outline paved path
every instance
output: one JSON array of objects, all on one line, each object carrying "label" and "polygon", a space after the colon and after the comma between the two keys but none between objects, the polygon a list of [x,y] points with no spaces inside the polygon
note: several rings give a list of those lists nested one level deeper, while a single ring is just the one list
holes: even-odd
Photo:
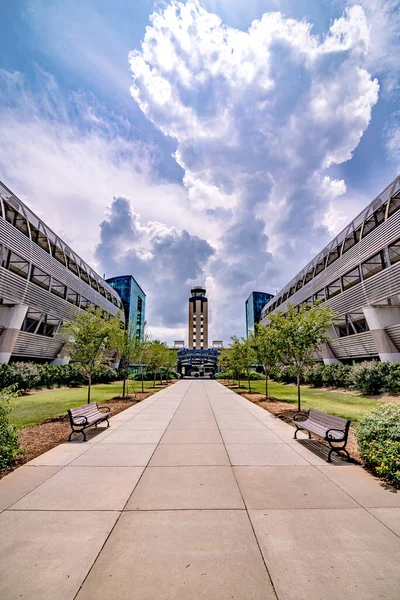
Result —
[{"label": "paved path", "polygon": [[382,488],[373,478],[356,466],[330,466],[292,439],[294,429],[214,381],[182,381],[112,418],[112,427],[86,443],[62,444],[0,481],[0,583],[1,600],[97,600],[108,598],[115,600],[285,600],[398,599],[400,592],[400,496]]}]

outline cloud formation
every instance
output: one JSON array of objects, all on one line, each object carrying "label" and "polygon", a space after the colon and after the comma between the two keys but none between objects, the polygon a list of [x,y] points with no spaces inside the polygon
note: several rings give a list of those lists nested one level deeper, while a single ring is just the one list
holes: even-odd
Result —
[{"label": "cloud formation", "polygon": [[214,253],[214,249],[207,241],[189,233],[185,230],[179,230],[175,227],[169,227],[153,220],[142,224],[140,215],[134,212],[130,199],[120,196],[113,199],[107,218],[101,224],[100,242],[96,251],[96,256],[100,263],[107,267],[107,271],[117,275],[133,274],[139,282],[145,282],[145,291],[147,295],[147,321],[155,331],[179,327],[186,321],[186,312],[185,293],[188,281],[204,277],[204,267],[209,259]]},{"label": "cloud formation", "polygon": [[369,44],[369,28],[361,6],[353,6],[334,22],[323,38],[312,35],[312,23],[286,18],[279,12],[265,14],[245,32],[224,25],[219,17],[207,11],[195,0],[184,3],[172,0],[169,4],[153,14],[141,48],[130,53],[130,62],[133,79],[131,94],[149,120],[165,134],[178,142],[175,158],[184,171],[183,183],[188,192],[188,202],[193,209],[215,217],[220,233],[215,243],[217,253],[210,258],[206,271],[213,282],[212,289],[221,306],[214,306],[213,330],[217,337],[226,333],[224,322],[241,323],[245,296],[255,288],[270,290],[281,285],[328,240],[330,233],[324,223],[330,213],[330,230],[334,229],[335,200],[345,192],[345,183],[331,177],[331,168],[350,159],[371,119],[371,109],[377,103],[379,86],[365,68]]}]

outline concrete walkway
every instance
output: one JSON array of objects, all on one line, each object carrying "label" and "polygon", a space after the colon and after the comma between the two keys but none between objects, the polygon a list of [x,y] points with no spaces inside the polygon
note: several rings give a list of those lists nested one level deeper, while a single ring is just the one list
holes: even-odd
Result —
[{"label": "concrete walkway", "polygon": [[293,428],[214,381],[182,381],[112,418],[111,427],[85,443],[66,443],[50,451],[0,481],[0,581],[1,600],[97,600],[108,598],[115,600],[284,600],[399,599],[400,591],[400,495],[385,489],[358,466],[330,466],[293,440]]}]

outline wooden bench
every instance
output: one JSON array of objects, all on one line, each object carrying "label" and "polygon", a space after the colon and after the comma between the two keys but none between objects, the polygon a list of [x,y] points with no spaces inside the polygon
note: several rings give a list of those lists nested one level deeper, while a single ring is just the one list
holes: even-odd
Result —
[{"label": "wooden bench", "polygon": [[[348,460],[350,460],[349,452],[345,449],[347,442],[350,424],[350,420],[345,419],[327,414],[314,409],[310,408],[306,415],[297,412],[293,419],[296,428],[294,436],[296,440],[298,431],[304,430],[308,432],[310,440],[312,433],[327,441],[330,447],[328,458],[328,462],[331,462],[331,454],[334,452],[338,454],[343,451],[347,456]],[[334,446],[334,444],[342,444],[339,446]]]},{"label": "wooden bench", "polygon": [[97,403],[91,403],[80,407],[74,408],[68,410],[69,417],[72,430],[69,436],[69,442],[74,433],[82,433],[85,443],[86,439],[85,429],[86,429],[94,425],[97,427],[98,423],[105,421],[107,421],[107,427],[110,426],[108,419],[110,412],[110,408],[106,406],[100,408],[105,409],[108,412],[101,412],[101,411]]}]

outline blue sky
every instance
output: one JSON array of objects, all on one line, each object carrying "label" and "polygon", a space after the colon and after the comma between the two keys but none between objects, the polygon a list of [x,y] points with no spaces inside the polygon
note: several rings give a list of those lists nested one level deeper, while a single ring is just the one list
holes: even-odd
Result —
[{"label": "blue sky", "polygon": [[400,4],[398,0],[253,0],[151,1],[106,0],[17,0],[0,4],[0,178],[37,212],[103,275],[132,273],[148,294],[148,323],[153,334],[169,341],[186,338],[186,299],[191,283],[206,283],[210,299],[212,339],[229,339],[230,334],[244,334],[244,301],[254,288],[273,292],[281,287],[398,173],[400,160],[400,68]]}]

